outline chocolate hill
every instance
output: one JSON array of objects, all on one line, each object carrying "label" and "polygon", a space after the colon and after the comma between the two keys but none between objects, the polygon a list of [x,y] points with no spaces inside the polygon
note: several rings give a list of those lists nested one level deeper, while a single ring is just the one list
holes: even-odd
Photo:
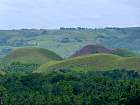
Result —
[{"label": "chocolate hill", "polygon": [[77,51],[76,50],[76,54],[75,52],[71,57],[75,57],[82,56],[90,54],[103,53],[109,54],[113,54],[118,55],[124,57],[128,57],[137,56],[137,54],[134,54],[136,53],[130,51],[126,49],[120,49],[122,48],[114,49],[107,48],[101,45],[96,44],[94,45],[88,45]]},{"label": "chocolate hill", "polygon": [[78,51],[74,54],[73,53],[72,57],[82,56],[90,54],[101,53],[112,53],[113,50],[100,45],[94,44],[96,45],[88,45],[84,47]]}]

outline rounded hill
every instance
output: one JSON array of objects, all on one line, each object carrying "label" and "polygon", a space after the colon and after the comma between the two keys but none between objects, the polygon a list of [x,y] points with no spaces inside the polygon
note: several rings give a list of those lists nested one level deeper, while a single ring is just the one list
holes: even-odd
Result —
[{"label": "rounded hill", "polygon": [[121,48],[115,49],[113,49],[107,48],[101,45],[96,44],[94,45],[88,45],[82,48],[78,51],[75,52],[77,53],[74,53],[71,57],[85,56],[86,55],[91,54],[104,53],[117,55],[123,57],[128,57],[137,56],[139,55],[126,49]]},{"label": "rounded hill", "polygon": [[128,57],[121,57],[116,55],[110,54],[93,54],[89,55],[80,57],[77,57],[66,60],[55,62],[54,62],[47,64],[42,65],[42,66],[36,71],[35,72],[39,73],[51,71],[61,71],[59,70],[63,71],[68,70],[85,71],[92,71],[90,70],[96,71],[100,70],[101,71],[120,69],[133,70],[140,70],[140,58]]},{"label": "rounded hill", "polygon": [[9,63],[15,62],[19,62],[25,64],[29,64],[33,63],[34,64],[42,64],[50,61],[57,60],[62,60],[62,58],[55,53],[46,49],[40,48],[36,48],[30,47],[28,48],[20,48],[13,51],[7,55],[2,59],[2,63],[11,64]]},{"label": "rounded hill", "polygon": [[40,67],[36,72],[45,72],[49,70],[49,71],[51,70],[55,71],[60,70],[70,70],[68,69],[77,70],[106,70],[115,69],[113,68],[117,66],[117,62],[120,58],[121,60],[121,57],[116,55],[110,54],[93,54],[89,55],[80,57],[77,57],[61,61],[60,61],[53,63],[54,62],[46,64],[45,64]]},{"label": "rounded hill", "polygon": [[88,45],[84,47],[78,51],[74,54],[71,56],[74,57],[81,56],[90,54],[101,53],[112,53],[112,50],[104,47],[104,46],[99,45],[95,44],[96,45]]}]

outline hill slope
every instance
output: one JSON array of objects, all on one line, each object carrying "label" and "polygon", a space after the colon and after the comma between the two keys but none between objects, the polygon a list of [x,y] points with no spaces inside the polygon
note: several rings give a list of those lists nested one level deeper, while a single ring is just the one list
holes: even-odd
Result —
[{"label": "hill slope", "polygon": [[73,70],[79,71],[83,70],[81,71],[98,70],[108,70],[121,69],[136,70],[140,70],[140,58],[129,57],[125,57],[125,58],[115,55],[111,54],[91,54],[93,55],[88,55],[86,56],[73,58],[66,60],[58,62],[47,64],[45,64],[39,68],[36,72],[45,72],[50,70],[50,71],[54,70],[52,71],[64,70],[68,70],[72,69]]},{"label": "hill slope", "polygon": [[41,64],[45,63],[49,61],[56,60],[62,60],[62,58],[56,54],[51,51],[45,49],[39,48],[19,48],[21,49],[14,50],[14,51],[10,53],[2,59],[3,64],[4,63],[8,63],[9,64],[13,62],[18,62],[28,64],[32,63],[37,64]]}]

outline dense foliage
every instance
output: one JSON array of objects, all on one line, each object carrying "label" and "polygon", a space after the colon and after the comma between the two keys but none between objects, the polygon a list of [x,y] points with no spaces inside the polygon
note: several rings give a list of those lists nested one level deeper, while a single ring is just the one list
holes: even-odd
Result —
[{"label": "dense foliage", "polygon": [[10,64],[0,64],[0,70],[6,72],[25,72],[29,73],[32,72],[32,71],[37,69],[40,65],[38,64],[23,64],[19,62],[14,62]]},{"label": "dense foliage", "polygon": [[77,72],[66,70],[66,72],[60,72],[60,69],[59,72],[53,72],[46,74],[27,74],[9,73],[5,75],[0,77],[0,102],[5,105],[126,105],[132,105],[132,101],[138,104],[140,97],[140,76],[139,72],[133,71],[120,70],[106,71],[102,71],[94,72],[92,71],[84,73],[85,72]]}]

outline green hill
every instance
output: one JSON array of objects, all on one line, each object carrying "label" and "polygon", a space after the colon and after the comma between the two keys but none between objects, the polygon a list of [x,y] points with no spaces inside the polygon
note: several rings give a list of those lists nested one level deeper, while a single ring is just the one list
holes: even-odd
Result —
[{"label": "green hill", "polygon": [[140,58],[126,57],[121,57],[116,55],[110,54],[95,54],[91,55],[88,55],[86,56],[73,58],[66,60],[55,62],[54,62],[47,64],[42,65],[37,71],[34,72],[40,72],[53,71],[51,70],[55,71],[62,70],[62,71],[66,70],[70,70],[70,69],[78,71],[82,71],[99,70],[103,71],[104,70],[108,70],[121,69],[136,70],[140,70]]},{"label": "green hill", "polygon": [[41,64],[54,60],[62,60],[62,58],[53,52],[45,49],[39,48],[34,48],[28,47],[30,48],[23,48],[17,49],[13,51],[6,56],[2,59],[2,63],[9,64],[13,62],[19,62],[25,64]]}]

